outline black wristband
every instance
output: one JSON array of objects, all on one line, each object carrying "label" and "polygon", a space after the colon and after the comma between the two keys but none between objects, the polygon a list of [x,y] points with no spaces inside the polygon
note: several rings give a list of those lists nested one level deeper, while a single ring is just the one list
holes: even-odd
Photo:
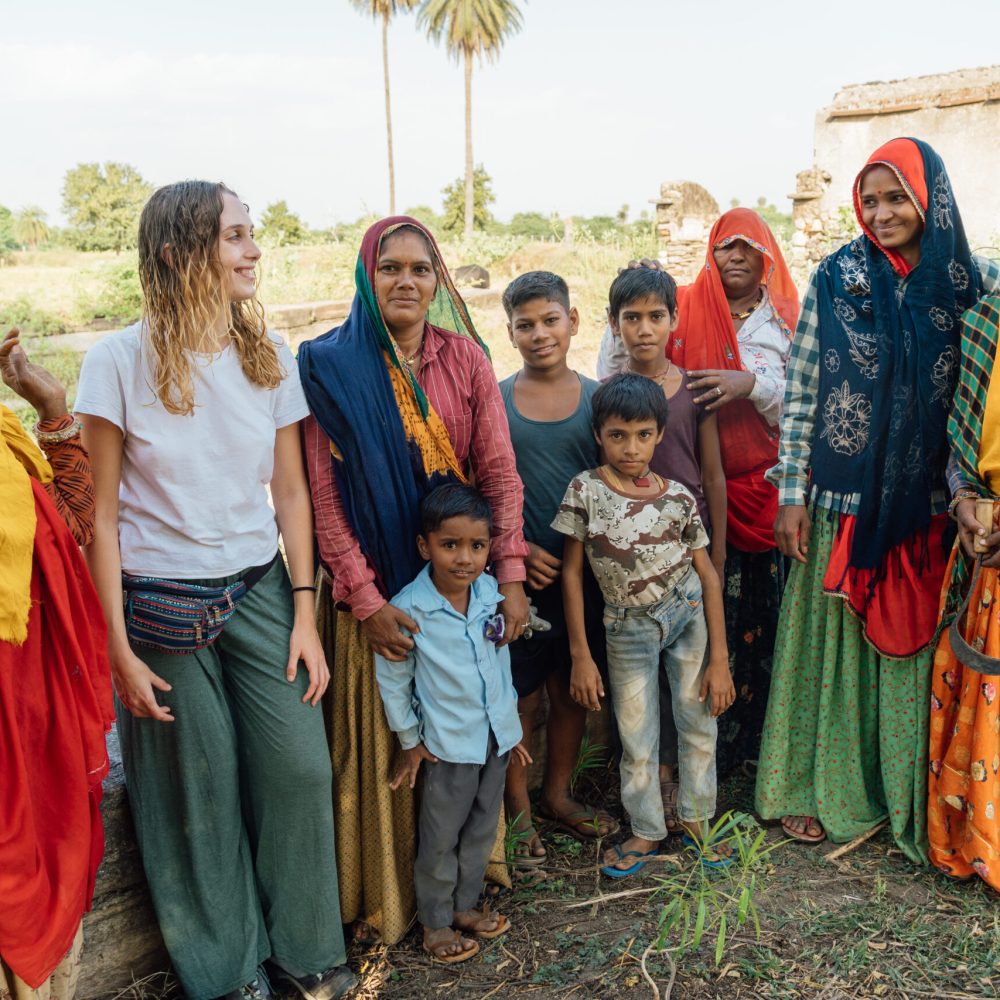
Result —
[{"label": "black wristband", "polygon": [[310,586],[303,586],[295,587],[291,588],[293,593],[301,591],[307,591],[316,592],[317,588],[314,586],[308,585]]}]

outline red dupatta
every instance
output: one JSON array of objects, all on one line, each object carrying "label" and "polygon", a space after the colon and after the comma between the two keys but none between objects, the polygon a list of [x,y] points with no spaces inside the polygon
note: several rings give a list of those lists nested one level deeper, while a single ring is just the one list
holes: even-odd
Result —
[{"label": "red dupatta", "polygon": [[104,843],[100,807],[103,780],[109,769],[104,737],[114,719],[103,613],[79,549],[40,482],[31,478],[37,520],[31,580],[31,608],[24,645],[0,642],[0,873],[0,954],[7,965],[32,988],[41,987],[68,951],[85,910],[89,910]]},{"label": "red dupatta", "polygon": [[[735,208],[723,214],[711,229],[705,263],[694,283],[679,290],[679,325],[668,346],[669,358],[684,370],[721,369],[745,371],[730,308],[713,254],[714,249],[741,239],[765,255],[763,279],[774,312],[790,338],[798,318],[799,304],[797,291],[774,235],[760,216],[747,208]],[[736,547],[752,553],[774,548],[773,522],[777,512],[777,491],[763,479],[763,473],[777,462],[779,430],[769,425],[748,399],[731,402],[718,411],[719,436],[728,494],[727,537]]]}]

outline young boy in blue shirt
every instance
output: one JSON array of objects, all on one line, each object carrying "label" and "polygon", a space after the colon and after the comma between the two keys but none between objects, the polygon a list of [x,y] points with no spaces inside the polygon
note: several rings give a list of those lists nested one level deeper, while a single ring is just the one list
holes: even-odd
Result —
[{"label": "young boy in blue shirt", "polygon": [[488,560],[492,517],[488,501],[473,487],[451,483],[434,489],[422,502],[418,549],[429,565],[391,601],[418,624],[413,647],[403,662],[391,662],[376,654],[376,675],[390,728],[397,733],[405,760],[390,784],[394,791],[405,781],[414,788],[422,762],[426,761],[418,823],[419,841],[414,873],[419,919],[424,929],[423,948],[434,959],[448,964],[468,960],[480,951],[474,937],[494,939],[511,928],[505,916],[476,908],[497,829],[508,761],[512,753],[528,764],[511,676],[508,648],[496,646],[505,631],[498,605],[504,600],[494,578],[483,573]]},{"label": "young boy in blue shirt", "polygon": [[[591,428],[591,398],[599,385],[568,366],[567,355],[580,321],[564,279],[549,271],[532,271],[515,278],[502,294],[510,339],[522,357],[522,369],[500,383],[519,475],[524,485],[524,535],[530,551],[526,564],[528,597],[552,628],[510,645],[511,668],[525,739],[530,741],[544,688],[548,698],[547,751],[538,814],[580,839],[612,835],[619,826],[612,816],[573,799],[569,785],[585,726],[587,711],[572,700],[569,691],[571,661],[560,583],[563,537],[550,527],[569,479],[598,461],[598,450]],[[508,770],[505,800],[507,815],[524,836],[515,847],[515,864],[526,869],[546,862],[546,850],[533,824],[525,769],[513,760]],[[590,573],[584,582],[592,647],[603,664],[602,600]]]}]

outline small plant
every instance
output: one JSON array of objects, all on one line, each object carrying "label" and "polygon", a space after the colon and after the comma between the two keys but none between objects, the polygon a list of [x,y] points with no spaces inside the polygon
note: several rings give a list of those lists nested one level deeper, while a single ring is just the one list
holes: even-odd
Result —
[{"label": "small plant", "polygon": [[531,829],[519,830],[518,828],[524,816],[524,811],[507,820],[504,839],[504,857],[508,867],[514,867],[517,859],[519,846],[533,838]]},{"label": "small plant", "polygon": [[721,963],[728,937],[734,928],[741,928],[752,922],[756,939],[761,935],[756,900],[763,888],[764,860],[782,842],[765,846],[766,832],[748,815],[729,811],[722,815],[710,829],[704,842],[694,838],[700,852],[706,844],[728,843],[733,849],[734,859],[729,868],[709,869],[697,861],[688,870],[657,877],[662,887],[657,891],[669,897],[660,914],[657,937],[652,947],[655,951],[675,951],[679,953],[698,948],[706,938],[715,937],[714,959],[717,966]]},{"label": "small plant", "polygon": [[570,775],[570,795],[575,795],[577,784],[580,778],[586,773],[604,768],[607,764],[606,747],[602,744],[592,744],[585,735],[581,741],[580,747]]}]

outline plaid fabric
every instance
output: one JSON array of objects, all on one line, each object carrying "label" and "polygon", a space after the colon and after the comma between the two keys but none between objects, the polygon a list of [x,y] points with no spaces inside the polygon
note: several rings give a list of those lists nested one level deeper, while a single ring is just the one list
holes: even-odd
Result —
[{"label": "plaid fabric", "polygon": [[[803,299],[801,311],[791,347],[786,373],[787,377],[778,464],[767,472],[767,478],[778,488],[780,505],[798,505],[806,503],[809,486],[809,466],[817,406],[820,367],[822,356],[817,299],[817,277],[814,271]],[[984,294],[1000,293],[1000,263],[974,254],[973,259],[982,274]],[[857,513],[859,499],[857,493],[838,498],[830,494],[820,494],[815,499],[817,506],[826,509],[837,509],[850,516]],[[941,513],[947,509],[947,496],[942,490],[932,494],[932,513]]]},{"label": "plaid fabric", "polygon": [[959,378],[948,426],[948,433],[953,453],[966,484],[985,493],[987,488],[979,476],[978,461],[988,391],[1000,334],[1000,297],[991,296],[983,299],[964,314],[961,340],[962,356]]},{"label": "plaid fabric", "polygon": [[[958,383],[948,427],[953,464],[957,466],[957,475],[949,479],[953,494],[959,488],[972,488],[987,497],[990,493],[979,473],[979,458],[987,396],[1000,337],[1000,296],[994,295],[985,298],[964,314],[961,339],[962,357]],[[973,561],[958,545],[944,603],[940,628],[947,627],[960,607],[969,584]]]}]

